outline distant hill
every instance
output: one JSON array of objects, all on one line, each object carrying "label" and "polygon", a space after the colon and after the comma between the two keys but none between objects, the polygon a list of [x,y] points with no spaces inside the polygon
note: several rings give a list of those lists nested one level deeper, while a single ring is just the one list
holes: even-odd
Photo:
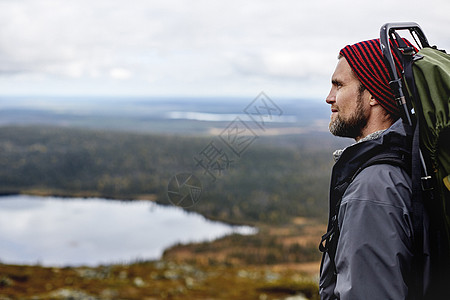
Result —
[{"label": "distant hill", "polygon": [[[225,128],[234,118],[239,117],[245,121],[249,119],[244,110],[256,99],[231,97],[201,98],[169,98],[105,97],[8,97],[2,96],[0,100],[0,126],[13,125],[49,125],[84,128],[109,129],[124,131],[162,133],[210,134],[211,130]],[[270,99],[279,109],[280,115],[275,116],[269,128],[307,128],[322,131],[326,130],[326,123],[329,118],[330,110],[324,101],[300,99]],[[261,113],[272,112],[259,105]]]}]

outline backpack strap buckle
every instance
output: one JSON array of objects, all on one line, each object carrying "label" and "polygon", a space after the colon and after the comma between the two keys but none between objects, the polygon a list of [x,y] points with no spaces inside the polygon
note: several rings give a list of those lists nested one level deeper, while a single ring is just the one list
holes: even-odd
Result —
[{"label": "backpack strap buckle", "polygon": [[431,176],[424,176],[422,177],[421,178],[421,182],[422,190],[425,191],[430,191],[434,189],[433,181]]}]

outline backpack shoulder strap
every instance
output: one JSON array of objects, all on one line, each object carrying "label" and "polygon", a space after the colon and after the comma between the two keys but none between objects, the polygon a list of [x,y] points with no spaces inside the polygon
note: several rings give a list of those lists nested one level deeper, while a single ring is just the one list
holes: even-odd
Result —
[{"label": "backpack shoulder strap", "polygon": [[[327,274],[327,280],[333,279],[337,274],[335,258],[339,236],[340,234],[338,220],[339,210],[343,195],[348,187],[358,175],[367,167],[380,164],[387,164],[397,166],[405,170],[410,174],[411,170],[407,160],[398,153],[392,153],[388,152],[386,153],[382,153],[373,157],[360,166],[357,170],[342,183],[336,187],[336,191],[338,194],[338,199],[333,217],[329,221],[329,229],[322,237],[319,246],[319,250],[323,253],[327,252],[332,266],[333,274]],[[323,255],[320,271],[322,272],[323,266]]]},{"label": "backpack shoulder strap", "polygon": [[410,166],[407,162],[407,161],[406,157],[400,156],[399,154],[387,153],[382,153],[382,154],[375,156],[371,159],[370,159],[366,162],[355,172],[351,178],[350,183],[355,179],[358,174],[366,168],[373,165],[382,164],[387,164],[400,167],[401,168],[408,172],[409,176],[411,174],[411,170]]}]

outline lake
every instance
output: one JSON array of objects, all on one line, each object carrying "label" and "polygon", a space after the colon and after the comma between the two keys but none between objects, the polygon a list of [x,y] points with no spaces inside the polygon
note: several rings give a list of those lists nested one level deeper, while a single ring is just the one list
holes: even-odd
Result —
[{"label": "lake", "polygon": [[114,263],[128,263],[138,260],[148,260],[159,259],[166,248],[179,242],[183,243],[212,240],[232,233],[247,234],[254,234],[256,229],[246,226],[233,226],[208,220],[199,214],[189,213],[177,207],[158,205],[149,201],[121,201],[95,198],[89,199],[73,198],[40,197],[24,195],[0,196],[0,262],[11,264],[39,264],[45,266],[72,266],[87,265],[91,266]]}]

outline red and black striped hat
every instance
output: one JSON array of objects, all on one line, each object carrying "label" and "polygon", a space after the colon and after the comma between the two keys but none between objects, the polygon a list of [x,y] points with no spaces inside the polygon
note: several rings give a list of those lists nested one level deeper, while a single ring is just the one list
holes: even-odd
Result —
[{"label": "red and black striped hat", "polygon": [[[389,73],[384,61],[380,46],[379,39],[373,39],[371,40],[363,41],[352,45],[348,45],[341,50],[340,54],[345,57],[350,66],[361,82],[365,87],[387,112],[396,117],[399,115],[399,109],[395,101],[393,93],[391,91],[389,84]],[[399,76],[403,69],[401,62],[395,51],[392,51]],[[412,45],[405,39],[404,39],[408,46]],[[392,40],[391,42],[391,50],[393,47]]]}]

